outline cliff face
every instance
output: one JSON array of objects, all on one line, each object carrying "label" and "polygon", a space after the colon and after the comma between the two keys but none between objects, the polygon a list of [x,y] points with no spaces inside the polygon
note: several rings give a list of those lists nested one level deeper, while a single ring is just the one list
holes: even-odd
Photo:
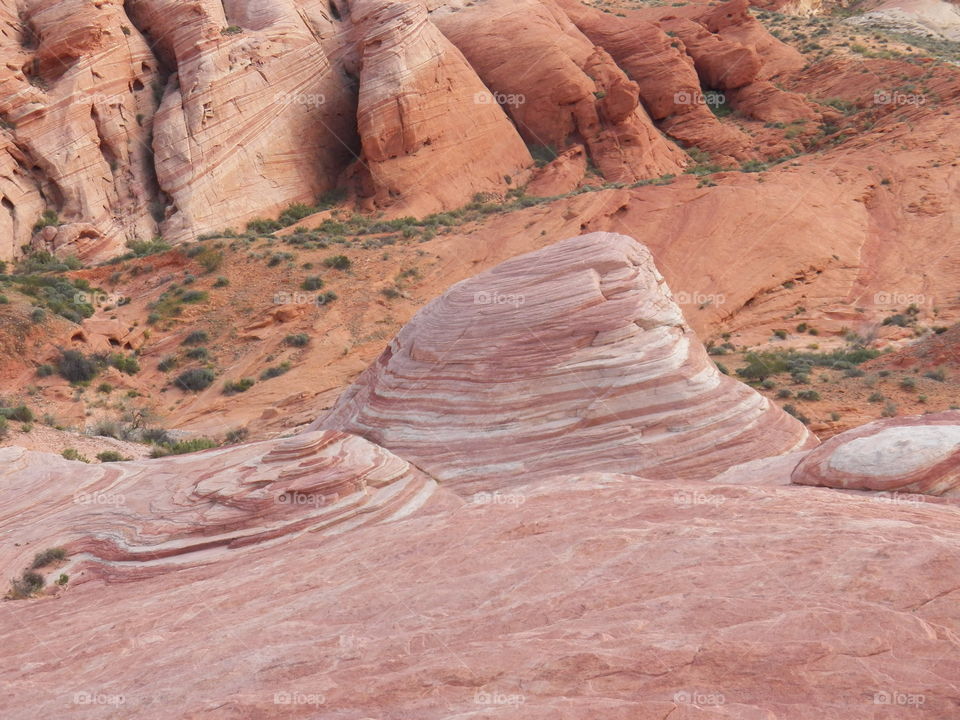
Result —
[{"label": "cliff face", "polygon": [[[606,15],[571,0],[380,2],[373,0],[158,0],[102,1],[3,0],[0,14],[0,259],[12,259],[24,244],[98,260],[114,254],[130,239],[161,235],[170,242],[188,241],[205,232],[242,228],[254,217],[273,216],[291,203],[310,202],[335,186],[346,187],[359,209],[419,215],[463,206],[477,193],[501,195],[527,182],[535,164],[527,147],[543,146],[555,153],[580,147],[606,182],[631,182],[682,171],[690,159],[671,139],[706,150],[729,164],[783,152],[787,146],[759,146],[741,131],[718,121],[699,98],[703,89],[725,90],[745,116],[777,121],[818,118],[800,97],[778,90],[769,80],[802,65],[799,55],[774,39],[736,1],[722,7],[694,6],[669,14],[649,10],[620,17]],[[57,214],[40,234],[33,227],[44,212]]]}]

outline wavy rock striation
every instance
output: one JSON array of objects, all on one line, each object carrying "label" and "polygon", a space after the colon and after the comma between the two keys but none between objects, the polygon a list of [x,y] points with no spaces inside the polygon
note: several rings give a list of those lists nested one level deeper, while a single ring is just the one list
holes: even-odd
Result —
[{"label": "wavy rock striation", "polygon": [[564,472],[603,471],[661,477],[708,478],[734,464],[812,446],[817,442],[801,424],[742,383],[721,374],[687,325],[646,248],[624,235],[596,233],[571,239],[509,261],[457,285],[422,310],[314,428],[336,428],[361,435],[405,457],[459,491],[497,490]]},{"label": "wavy rock striation", "polygon": [[960,497],[960,412],[949,411],[928,415],[880,420],[847,431],[833,437],[803,459],[792,473],[792,482],[805,485],[817,485],[836,488],[917,493],[937,496]]},{"label": "wavy rock striation", "polygon": [[384,522],[411,514],[431,500],[437,484],[410,464],[360,438],[335,431],[308,433],[283,441],[271,441],[158,460],[88,465],[14,447],[0,449],[3,482],[0,525],[6,528],[9,541],[0,551],[0,567],[11,576],[28,565],[34,553],[54,545],[66,548],[71,558],[68,566],[56,569],[80,580],[98,577],[126,579],[222,560],[229,551],[285,539],[302,532],[334,534],[371,523]]}]

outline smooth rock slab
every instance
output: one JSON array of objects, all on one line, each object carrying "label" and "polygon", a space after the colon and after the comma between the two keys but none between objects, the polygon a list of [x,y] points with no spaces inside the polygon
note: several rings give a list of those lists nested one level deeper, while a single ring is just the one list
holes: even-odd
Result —
[{"label": "smooth rock slab", "polygon": [[851,489],[893,491],[941,496],[960,496],[960,412],[948,411],[942,413],[881,420],[850,430],[833,437],[807,456],[792,472],[792,483]]},{"label": "smooth rock slab", "polygon": [[[4,720],[142,718],[149,720],[303,718],[330,720],[644,720],[712,718],[731,720],[949,720],[960,716],[960,588],[960,526],[956,505],[931,503],[903,506],[817,488],[735,486],[595,475],[574,481],[559,478],[439,512],[330,535],[305,532],[160,575],[107,578],[70,586],[57,598],[2,603],[0,697]],[[20,514],[17,528],[31,520]]]}]

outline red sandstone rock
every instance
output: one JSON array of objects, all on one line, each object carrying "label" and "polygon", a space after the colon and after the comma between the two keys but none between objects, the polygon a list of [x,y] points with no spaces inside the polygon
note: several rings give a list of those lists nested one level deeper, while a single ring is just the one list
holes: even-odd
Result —
[{"label": "red sandstone rock", "polygon": [[834,436],[805,458],[792,473],[792,481],[799,484],[851,489],[919,493],[937,496],[960,496],[960,412],[950,411],[929,415],[879,420]]},{"label": "red sandstone rock", "polygon": [[[687,162],[683,154],[661,136],[639,102],[639,90],[604,49],[593,44],[558,7],[536,0],[494,0],[480,4],[448,3],[431,14],[439,29],[459,47],[487,86],[505,100],[505,106],[524,139],[531,145],[548,145],[561,151],[574,142],[584,144],[601,173],[610,181],[632,181],[678,171]],[[504,35],[512,40],[503,44]]]},{"label": "red sandstone rock", "polygon": [[[85,532],[90,538],[132,537],[136,545],[175,533],[179,551],[196,542],[193,552],[153,560],[124,551],[127,560],[97,561],[78,551],[67,562],[92,568],[51,597],[4,603],[0,634],[5,656],[0,701],[9,720],[62,716],[73,718],[373,718],[380,720],[487,718],[550,720],[681,718],[809,720],[812,711],[826,720],[901,720],[906,717],[952,718],[960,706],[954,680],[960,673],[955,636],[960,620],[955,586],[960,569],[955,505],[891,505],[816,488],[739,486],[598,475],[558,479],[449,510],[341,532],[295,532],[246,546],[200,548],[198,534],[229,517],[259,524],[253,505],[219,505],[237,497],[238,481],[219,478],[219,459],[207,472],[208,507],[221,509],[210,519],[188,512],[191,495],[168,498],[127,486],[134,508],[85,505],[79,515],[70,503],[71,485],[55,475],[29,482],[4,474],[4,557],[5,575],[19,570],[38,550]],[[45,534],[36,526],[42,512],[43,524],[64,532]]]},{"label": "red sandstone rock", "polygon": [[708,478],[737,463],[812,446],[816,441],[801,424],[743,384],[721,374],[684,321],[647,249],[630,238],[606,232],[570,239],[504,263],[454,287],[417,314],[376,361],[313,428],[335,428],[359,434],[412,461],[460,493],[501,489],[566,472],[605,471],[661,477]]},{"label": "red sandstone rock", "polygon": [[586,172],[588,159],[584,146],[578,145],[565,151],[544,167],[540,171],[527,186],[526,193],[533,196],[546,197],[555,196],[570,192],[576,188]]},{"label": "red sandstone rock", "polygon": [[483,84],[459,51],[436,29],[420,3],[385,0],[359,0],[351,5],[353,22],[359,27],[362,58],[358,122],[363,151],[359,162],[360,194],[372,197],[372,207],[397,206],[396,213],[423,214],[460,207],[477,192],[506,191],[505,177],[514,177],[533,162],[527,149],[495,98]]}]

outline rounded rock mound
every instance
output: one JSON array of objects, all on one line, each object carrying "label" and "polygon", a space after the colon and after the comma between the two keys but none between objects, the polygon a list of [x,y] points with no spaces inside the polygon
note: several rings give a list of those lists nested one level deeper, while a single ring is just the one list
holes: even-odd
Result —
[{"label": "rounded rock mound", "polygon": [[960,412],[948,411],[942,413],[881,420],[866,424],[835,436],[805,457],[793,470],[792,483],[836,488],[916,493],[938,496],[960,496]]},{"label": "rounded rock mound", "polygon": [[707,479],[735,464],[815,446],[817,441],[801,424],[741,382],[721,374],[687,324],[647,249],[629,236],[610,233],[595,233],[572,238],[511,260],[456,285],[421,310],[329,412],[312,426],[357,433],[417,464],[458,492],[474,492],[514,486],[562,474],[596,471],[670,478]]}]

